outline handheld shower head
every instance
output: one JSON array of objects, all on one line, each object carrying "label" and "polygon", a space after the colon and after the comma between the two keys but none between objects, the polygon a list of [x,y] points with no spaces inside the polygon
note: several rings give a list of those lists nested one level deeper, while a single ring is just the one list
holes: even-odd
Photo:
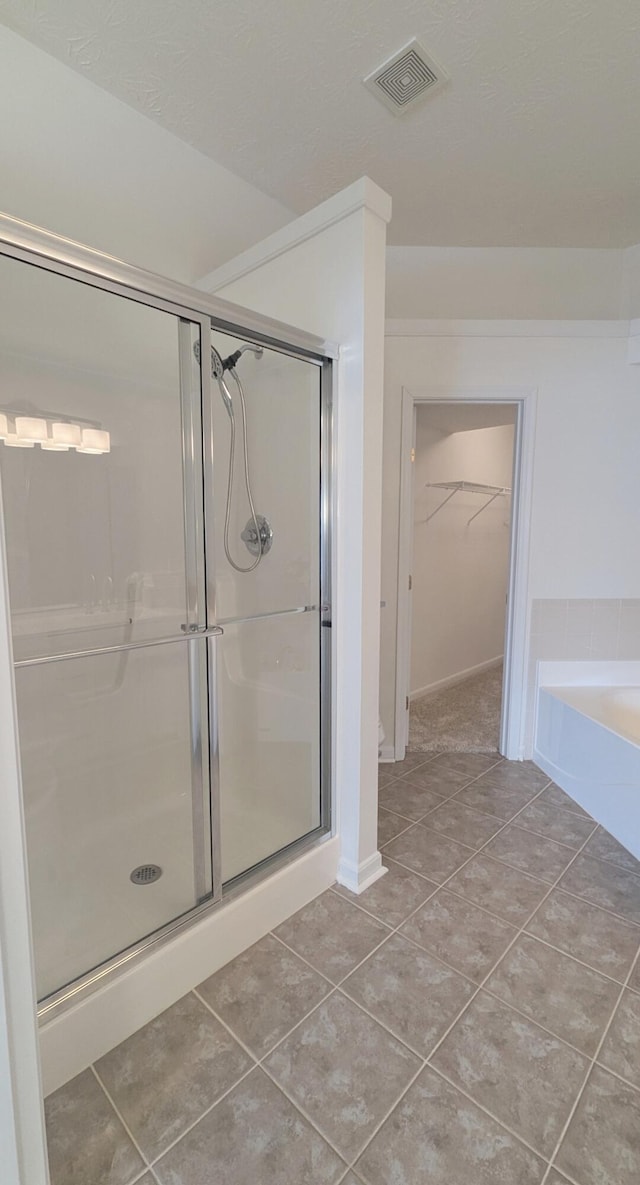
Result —
[{"label": "handheld shower head", "polygon": [[236,364],[244,352],[249,351],[253,353],[256,358],[261,358],[264,352],[263,347],[245,343],[224,360],[215,348],[211,345],[211,376],[217,380],[226,410],[233,421],[234,416],[232,398],[224,378],[225,371],[230,370],[236,380],[235,369]]},{"label": "handheld shower head", "polygon": [[224,379],[225,363],[215,347],[211,346],[211,376],[217,380],[221,395],[226,409],[229,416],[232,420],[234,415],[232,399]]}]

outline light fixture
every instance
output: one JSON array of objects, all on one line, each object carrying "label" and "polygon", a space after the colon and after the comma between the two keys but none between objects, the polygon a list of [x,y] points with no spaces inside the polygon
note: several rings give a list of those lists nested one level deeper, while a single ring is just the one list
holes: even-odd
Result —
[{"label": "light fixture", "polygon": [[51,424],[51,440],[58,446],[67,448],[72,447],[79,447],[82,443],[82,430],[78,424],[65,422],[53,421]]},{"label": "light fixture", "polygon": [[43,418],[15,416],[15,430],[18,438],[28,444],[33,444],[46,441],[48,436],[47,421]]},{"label": "light fixture", "polygon": [[91,428],[82,428],[82,443],[77,447],[77,451],[81,453],[94,454],[102,454],[110,452],[110,435],[107,431]]},{"label": "light fixture", "polygon": [[44,451],[68,452],[72,449],[82,453],[98,455],[110,453],[110,433],[96,426],[84,427],[79,423],[57,419],[50,419],[43,416],[31,416],[16,414],[11,409],[0,413],[0,441],[11,447],[33,448],[38,443]]}]

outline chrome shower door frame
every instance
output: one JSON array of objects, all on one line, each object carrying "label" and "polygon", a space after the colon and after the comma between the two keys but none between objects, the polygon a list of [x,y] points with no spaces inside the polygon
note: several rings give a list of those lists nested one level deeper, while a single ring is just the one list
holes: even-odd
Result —
[{"label": "chrome shower door frame", "polygon": [[[45,999],[37,1014],[41,1023],[51,1020],[193,924],[221,903],[220,800],[216,691],[216,636],[221,632],[215,620],[215,607],[206,596],[212,577],[212,514],[206,510],[207,469],[214,459],[206,453],[212,444],[210,367],[198,366],[199,382],[193,364],[193,327],[198,327],[201,359],[210,356],[211,327],[318,364],[321,370],[320,427],[321,438],[319,543],[320,547],[320,711],[321,795],[320,826],[246,874],[249,882],[261,879],[331,833],[332,821],[332,748],[331,725],[332,683],[331,590],[333,507],[333,396],[338,348],[334,343],[139,268],[6,215],[0,214],[0,254],[120,297],[174,315],[179,323],[187,598],[187,616],[184,637],[157,640],[187,644],[189,651],[191,717],[192,799],[196,906]],[[205,825],[210,810],[210,828]]]},{"label": "chrome shower door frame", "polygon": [[[318,369],[319,506],[318,525],[319,571],[318,603],[244,618],[231,619],[219,617],[216,601],[216,574],[214,564],[214,444],[213,403],[217,396],[209,366],[201,366],[207,372],[208,386],[203,386],[203,401],[205,524],[207,566],[206,587],[209,620],[219,622],[223,630],[226,625],[300,614],[317,609],[319,616],[319,665],[320,675],[319,704],[320,806],[318,826],[222,885],[222,897],[227,900],[264,879],[269,873],[291,861],[319,840],[332,834],[335,815],[333,796],[333,732],[332,723],[333,677],[332,586],[334,501],[334,411],[337,347],[296,330],[283,336],[282,330],[289,327],[279,326],[280,337],[261,332],[254,321],[234,323],[213,314],[210,319],[210,332],[218,331],[252,344],[273,350],[288,357],[316,365]],[[212,803],[216,828],[215,835],[218,870],[222,867],[220,849],[220,770],[218,739],[218,701],[215,693],[210,695],[210,733],[216,756],[212,771]],[[213,646],[211,653],[210,684],[214,689],[217,657]],[[209,358],[211,350],[203,345],[203,357]]]}]

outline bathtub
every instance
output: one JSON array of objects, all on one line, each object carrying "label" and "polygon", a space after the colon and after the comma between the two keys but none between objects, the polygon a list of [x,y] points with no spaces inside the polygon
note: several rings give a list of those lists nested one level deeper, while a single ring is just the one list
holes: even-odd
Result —
[{"label": "bathtub", "polygon": [[561,664],[541,663],[538,681],[534,760],[563,790],[619,840],[635,856],[640,859],[640,663],[589,663]]}]

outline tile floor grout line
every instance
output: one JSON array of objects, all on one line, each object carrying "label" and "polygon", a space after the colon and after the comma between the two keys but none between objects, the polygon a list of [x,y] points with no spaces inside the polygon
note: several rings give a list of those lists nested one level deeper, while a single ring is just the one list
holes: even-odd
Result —
[{"label": "tile floor grout line", "polygon": [[408,1083],[392,1106],[386,1111],[383,1117],[380,1121],[374,1128],[370,1136],[362,1148],[349,1164],[349,1170],[353,1170],[357,1162],[363,1155],[374,1139],[395,1110],[400,1104],[425,1068],[426,1062],[421,1058],[421,1065]]},{"label": "tile floor grout line", "polygon": [[[332,989],[336,988],[337,984],[312,964],[306,957],[295,950],[280,936],[273,931],[267,932],[272,936],[284,947],[292,954],[303,961],[309,968],[319,975],[329,984]],[[331,888],[323,891],[319,896],[321,896],[326,892],[331,891]],[[369,915],[374,920],[380,920],[372,917],[373,915]]]},{"label": "tile floor grout line", "polygon": [[[374,946],[366,955],[337,981],[332,985],[335,990],[352,974],[363,965],[363,963],[380,949],[396,931],[394,929],[388,928],[388,932],[381,941]],[[296,954],[296,952],[281,939],[279,939],[292,953]],[[311,968],[315,970],[312,964],[308,963]],[[304,957],[299,955],[298,955],[298,957]],[[305,960],[303,961],[307,962],[309,961]]]},{"label": "tile floor grout line", "polygon": [[143,1151],[137,1140],[134,1136],[107,1088],[100,1076],[96,1068],[95,1064],[90,1064],[90,1069],[117,1117],[144,1163],[145,1168],[149,1168],[151,1161]]},{"label": "tile floor grout line", "polygon": [[191,992],[215,1019],[229,1034],[233,1039],[251,1059],[255,1064],[259,1064],[256,1056],[237,1034],[233,1030],[223,1018],[215,1010],[199,992],[196,988],[192,988]]},{"label": "tile floor grout line", "polygon": [[[529,930],[524,930],[523,936],[528,937],[556,952],[572,960],[581,966],[601,976],[617,986],[621,985],[622,981],[592,965],[583,961],[576,956],[557,946]],[[640,945],[640,936],[639,938],[639,947]]]},{"label": "tile floor grout line", "polygon": [[[569,889],[564,886],[560,886],[560,890],[569,896],[591,906],[601,910],[617,920],[624,922],[628,925],[634,926],[640,930],[640,922],[635,922],[631,919],[623,914],[617,913],[612,909],[601,905],[589,898],[585,897],[574,891]],[[575,854],[584,854],[581,852]]]},{"label": "tile floor grout line", "polygon": [[319,1125],[317,1121],[312,1119],[302,1104],[291,1096],[286,1089],[275,1077],[271,1070],[266,1066],[260,1067],[272,1083],[295,1109],[301,1114],[306,1121],[347,1167],[347,1173],[350,1167],[349,1157],[339,1151],[330,1138]]},{"label": "tile floor grout line", "polygon": [[211,1104],[206,1108],[198,1118],[190,1123],[181,1134],[169,1143],[158,1155],[153,1158],[148,1167],[152,1169],[204,1119],[220,1103],[235,1089],[259,1067],[255,1062],[227,1089]]},{"label": "tile floor grout line", "polygon": [[[407,816],[402,814],[402,812],[385,806],[378,801],[378,809],[402,819],[412,825],[417,820],[411,819]],[[442,805],[448,800],[444,799],[440,805]],[[435,807],[430,809],[436,809]]]},{"label": "tile floor grout line", "polygon": [[475,988],[478,988],[478,981],[473,979],[465,972],[454,966],[443,958],[431,948],[424,947],[417,940],[406,934],[398,932],[398,936],[405,941],[419,950],[424,954],[428,954],[434,960],[465,980]]},{"label": "tile floor grout line", "polygon": [[[638,930],[639,934],[639,943],[640,941],[640,922],[635,922],[621,914],[617,914],[612,910],[589,899],[581,896],[563,886],[558,886],[559,891],[572,898],[590,906],[606,914],[614,919]],[[575,854],[582,854],[581,852]]]},{"label": "tile floor grout line", "polygon": [[[552,887],[556,887],[560,878],[553,882],[543,879],[535,874],[516,865],[508,864],[506,860],[499,857],[485,850],[491,842],[499,836],[511,823],[515,822],[516,816],[514,818],[504,823],[502,827],[479,848],[472,851],[472,858],[475,856],[482,855],[487,859],[499,864],[510,869],[510,870],[518,872],[524,876],[534,880],[539,883],[544,885],[548,885]],[[468,858],[464,863],[459,866],[450,876],[438,886],[440,888],[445,887],[448,883],[456,874],[464,869],[469,862]],[[398,864],[400,864],[408,871],[421,875],[426,879],[428,879],[424,873],[418,873],[409,865],[405,864],[395,855],[388,857]],[[582,848],[578,849],[566,849],[573,852],[574,857],[582,853]],[[573,858],[567,864],[561,876],[565,873],[572,862],[573,864]],[[622,920],[627,920],[622,915],[612,914]],[[579,898],[582,900],[587,901],[588,904],[594,905],[594,903],[585,898]],[[387,843],[381,850],[381,855],[384,855],[384,850],[388,845]],[[491,912],[485,908],[484,912]],[[499,915],[492,914],[492,916],[499,917]],[[459,893],[456,893],[457,896],[463,896]],[[577,894],[570,894],[573,896],[577,896]],[[612,913],[612,911],[608,910],[606,912]],[[502,918],[501,920],[506,921],[507,919]],[[561,891],[570,892],[564,889]],[[525,809],[526,805],[520,809]],[[596,908],[602,908],[604,907],[598,906]],[[485,907],[478,906],[478,908],[483,908]],[[391,839],[389,843],[394,842]],[[455,890],[449,890],[455,893]],[[468,900],[467,898],[463,898],[463,900]],[[439,833],[433,832],[434,835]],[[471,902],[471,904],[475,904],[475,902]],[[585,843],[589,841],[586,839]]]},{"label": "tile floor grout line", "polygon": [[[394,1105],[387,1113],[375,1129],[364,1147],[350,1166],[351,1170],[370,1145],[384,1124],[398,1106],[418,1077],[427,1069],[435,1073],[488,1117],[500,1128],[508,1132],[517,1142],[525,1147],[546,1164],[548,1163],[548,1158],[535,1149],[531,1144],[490,1111],[482,1104],[478,1102],[462,1088],[448,1079],[444,1073],[430,1063],[431,1053],[427,1058],[423,1058],[421,1067]],[[371,1017],[378,1022],[377,1018]]]},{"label": "tile floor grout line", "polygon": [[[365,907],[352,902],[332,886],[328,890],[343,900],[347,900],[348,904],[353,904],[355,908],[359,909],[373,920],[389,926],[388,922],[386,923],[377,915],[366,909]],[[422,878],[429,884],[433,885],[433,889],[416,908],[419,909],[428,902],[431,898],[438,890],[440,886],[439,886],[433,882],[426,881],[426,878]],[[391,929],[391,933],[395,933],[400,926],[404,925],[404,920],[400,923],[398,923],[398,927]],[[415,910],[412,910],[405,920],[407,920],[412,916]],[[407,871],[413,871],[406,868],[402,866]]]},{"label": "tile floor grout line", "polygon": [[[518,814],[524,807],[529,805],[544,793],[548,786],[544,786],[530,792],[532,796],[517,809]],[[481,814],[491,817],[498,817],[491,812],[478,805],[472,806],[472,808]],[[451,798],[458,800],[458,796],[470,786],[463,786]],[[510,787],[492,786],[491,789],[508,791]],[[470,806],[473,805],[460,798],[459,801]]]},{"label": "tile floor grout line", "polygon": [[[591,1061],[592,1055],[548,1027],[539,1020],[524,1011],[516,1005],[498,995],[496,991],[487,986],[486,981],[481,990],[495,1001],[508,1008],[521,1018],[542,1031],[547,1036],[567,1047],[587,1060]],[[611,1022],[607,1021],[607,1025]]]},{"label": "tile floor grout line", "polygon": [[[615,1070],[614,1070],[603,1062],[596,1059],[594,1063],[597,1067],[603,1070],[629,1089],[640,1095],[640,1086],[631,1081]],[[617,1012],[620,1003],[619,999],[613,1013]],[[609,1023],[609,1028],[615,1019],[615,1015]]]},{"label": "tile floor grout line", "polygon": [[[406,820],[410,826],[420,824],[429,829],[435,831],[446,838],[454,840],[455,842],[464,843],[455,836],[448,834],[446,831],[435,828],[430,828],[426,821],[439,810],[446,806],[450,806],[453,800],[449,799],[437,807],[431,809],[418,819],[408,821],[406,816],[398,816]],[[559,846],[568,848],[575,851],[576,849],[573,844],[569,844],[557,839],[553,836],[537,830],[522,823],[518,823],[518,827],[528,833],[550,842]],[[505,821],[497,816],[491,815],[487,812],[480,811],[461,800],[459,804],[468,810],[479,815],[484,819],[493,819],[502,825],[486,842],[489,842],[496,837],[497,831],[502,830]],[[587,843],[593,836],[594,832],[598,829],[599,825],[594,821],[592,829],[586,839]],[[387,840],[384,846],[391,843],[409,828],[403,828],[401,832]],[[521,810],[527,809],[536,800],[532,798]],[[611,864],[614,862],[600,860],[601,863]],[[394,812],[388,811],[387,813],[393,814]],[[613,865],[616,867],[622,867],[619,865]],[[387,808],[381,807],[382,811]],[[581,844],[586,841],[580,841]]]},{"label": "tile floor grout line", "polygon": [[510,1135],[531,1152],[546,1165],[550,1164],[549,1156],[543,1153],[502,1119],[499,1118],[484,1105],[477,1100],[443,1071],[439,1067],[435,1066],[427,1059],[426,1067],[436,1074],[455,1090],[476,1107],[500,1127],[507,1131]]},{"label": "tile floor grout line", "polygon": [[[464,869],[471,860],[481,854],[485,854],[485,858],[493,859],[494,861],[512,869],[511,865],[506,865],[504,861],[498,861],[496,857],[487,856],[484,850],[490,842],[495,839],[512,823],[513,823],[520,813],[544,791],[541,790],[534,793],[533,797],[521,806],[514,816],[503,822],[498,831],[482,844],[480,848],[471,850],[471,856],[466,860],[447,877],[444,881],[440,883],[438,887],[441,888],[445,887],[451,879]],[[524,869],[514,869],[526,876],[529,876],[539,883],[544,884],[549,883],[541,881],[539,877],[536,877],[532,874],[526,872]],[[401,863],[403,862],[399,860],[394,856],[389,857],[394,859],[396,863],[399,863],[409,871],[416,871],[409,866]],[[469,899],[463,898],[464,901]],[[578,855],[577,851],[574,855]],[[504,921],[508,919],[500,919]],[[426,874],[419,874],[426,876]],[[394,841],[389,841],[390,843]]]},{"label": "tile floor grout line", "polygon": [[[332,886],[328,891],[332,892],[343,900],[347,900],[348,903],[359,909],[374,921],[383,922],[379,916],[363,906],[355,903],[345,896]],[[423,901],[408,914],[406,920],[430,900],[433,895],[438,891],[439,887],[435,882],[430,882],[423,878],[429,884],[433,885],[433,889]],[[392,928],[389,923],[381,923],[390,927],[390,932],[395,933],[400,926],[404,925],[404,920]],[[406,866],[401,865],[404,871],[412,873],[414,872]],[[420,876],[421,874],[413,873]]]},{"label": "tile floor grout line", "polygon": [[[567,843],[553,836],[529,826],[524,823],[517,823],[519,828],[559,846],[568,848],[571,850],[576,850],[575,845]],[[444,806],[450,806],[454,799],[450,798],[436,807],[429,809],[420,819],[412,820],[412,823],[419,823],[426,827],[429,827],[426,821],[434,814]],[[480,815],[484,818],[490,819],[494,819],[499,822],[504,826],[504,821],[497,816],[484,811],[460,800],[459,804],[472,812]],[[537,795],[528,802],[518,811],[518,815],[531,806],[544,791],[540,790]],[[593,837],[593,835],[600,825],[594,821],[591,830],[585,841],[581,841],[580,846],[585,842],[588,843]],[[462,843],[456,836],[449,835],[444,831],[438,831],[438,833],[457,842]],[[600,863],[614,863],[611,861],[605,861],[596,856],[591,858],[600,859]],[[497,833],[495,833],[486,843],[495,838]],[[391,838],[387,843],[394,842]],[[513,822],[517,816],[508,822]],[[436,829],[428,828],[431,830],[438,830]],[[562,808],[553,808],[559,810]]]},{"label": "tile floor grout line", "polygon": [[548,890],[524,920],[514,936],[497,961],[478,985],[476,990],[454,1022],[452,1023],[429,1055],[431,1059],[440,1047],[464,1012],[469,1008],[490,977],[497,969],[506,957],[520,937],[528,923],[537,911],[542,906],[578,855],[578,850],[574,855],[554,884],[549,886]]},{"label": "tile floor grout line", "polygon": [[[534,835],[560,847],[566,848],[573,851],[577,850],[574,845],[566,843],[551,836],[534,830],[521,823],[518,826],[520,830],[525,831],[530,835]],[[588,843],[592,836],[598,825],[594,823],[594,828],[584,842]]]},{"label": "tile floor grout line", "polygon": [[[527,926],[535,914],[542,906],[548,898],[552,891],[557,888],[560,882],[568,870],[582,852],[593,835],[593,830],[582,845],[575,851],[573,856],[554,884],[550,885],[549,890],[531,913],[526,919],[519,930],[503,953],[500,958],[478,986],[476,991],[466,1004],[459,1015],[434,1048],[429,1056],[429,1064],[431,1064],[431,1060],[450,1032],[462,1015],[471,1005],[492,974],[496,971],[516,942],[526,930]],[[583,1056],[588,1057],[590,1063],[583,1083],[579,1090],[557,1144],[549,1160],[549,1166],[540,1185],[544,1185],[553,1166],[553,1163],[572,1118],[578,1106],[587,1084],[593,1068],[612,1023],[627,985],[635,967],[640,957],[640,949],[638,949],[627,973],[624,983],[620,989],[617,1000],[606,1024],[595,1052],[591,1059],[590,1055],[583,1054]],[[576,897],[580,900],[587,900],[579,897],[577,894],[569,894]],[[621,916],[605,910],[615,916]],[[593,905],[593,901],[587,903]],[[523,805],[522,811],[526,808]],[[543,790],[538,793],[542,794]],[[538,1023],[534,1021],[531,1023]]]},{"label": "tile floor grout line", "polygon": [[391,1028],[388,1023],[375,1016],[366,1006],[348,994],[349,993],[341,986],[335,990],[351,1003],[355,1005],[366,1015],[389,1034],[393,1039],[401,1044],[411,1053],[419,1058],[423,1064],[423,1068],[427,1063],[429,1055],[426,1056],[420,1051],[410,1044],[406,1038],[401,1036]]},{"label": "tile floor grout line", "polygon": [[[586,852],[587,857],[607,867],[612,867],[640,881],[640,873],[636,873],[614,861],[605,859],[601,857],[593,855],[591,852]],[[589,839],[593,838],[593,833],[589,838]],[[597,827],[602,826],[597,823]]]},{"label": "tile floor grout line", "polygon": [[[436,790],[432,790],[428,787],[411,782],[410,775],[398,779],[398,782],[410,785],[415,789],[421,790],[426,793],[431,793],[444,799],[444,801],[449,801],[487,775],[490,771],[486,770],[464,782],[455,788],[451,793],[443,795]],[[480,810],[480,813],[484,813],[481,808],[477,807],[473,809]],[[547,788],[546,784],[540,791]],[[437,809],[436,806],[430,809]]]},{"label": "tile floor grout line", "polygon": [[145,1164],[143,1170],[133,1178],[125,1182],[124,1185],[137,1185],[144,1180],[147,1175],[151,1174],[153,1181],[157,1183],[157,1179],[153,1173],[150,1165]]},{"label": "tile floor grout line", "polygon": [[[311,1117],[306,1112],[296,1099],[294,1099],[274,1076],[267,1066],[263,1064],[287,1038],[291,1036],[296,1029],[301,1025],[318,1009],[329,1000],[330,997],[338,993],[356,1007],[364,1014],[368,1016],[371,1020],[415,1057],[417,1057],[421,1063],[415,1074],[394,1104],[381,1122],[384,1122],[395,1108],[397,1104],[415,1080],[426,1064],[426,1060],[421,1053],[417,1051],[404,1040],[395,1033],[382,1021],[368,1012],[368,1010],[357,1001],[352,999],[346,992],[342,991],[341,986],[345,981],[352,974],[373,954],[382,947],[391,935],[390,934],[375,948],[341,980],[339,984],[331,984],[332,990],[312,1008],[258,1060],[248,1073],[255,1068],[261,1068],[267,1075],[276,1087],[303,1116],[307,1121],[321,1137],[344,1162],[345,1158],[331,1142],[325,1133]],[[368,1139],[363,1148],[357,1155],[355,1159],[351,1164],[347,1164],[346,1176],[362,1153],[370,1141]],[[282,939],[278,939],[284,947],[292,953],[297,954]],[[224,1024],[221,1018],[209,1004],[207,1006],[214,1016]],[[229,1031],[232,1036],[237,1040],[236,1034],[230,1028]],[[311,964],[306,963],[312,970],[317,971]],[[298,955],[299,959],[304,957]],[[325,981],[330,984],[330,980]],[[218,1102],[222,1100],[223,1095]],[[201,1121],[197,1119],[196,1123]],[[451,970],[456,971],[452,967]],[[246,1073],[243,1077],[247,1077]]]},{"label": "tile floor grout line", "polygon": [[[504,821],[500,829],[488,840],[483,844],[481,848],[477,849],[472,849],[470,857],[466,860],[447,877],[444,881],[437,885],[437,886],[433,893],[423,902],[404,919],[402,923],[395,927],[391,929],[391,934],[387,936],[387,938],[399,931],[401,926],[405,924],[423,905],[427,903],[435,893],[441,889],[446,887],[451,879],[456,876],[459,872],[469,864],[471,860],[481,853],[488,843],[503,831],[513,820],[513,818],[516,818],[520,811],[525,809],[530,803],[538,794],[542,793],[542,789],[538,792],[536,792],[531,800],[523,805],[514,817],[510,820]],[[527,916],[526,921],[527,923],[536,911],[547,897],[548,892],[542,899],[538,906]],[[499,915],[489,914],[494,917],[498,920],[505,922],[509,925],[515,925],[504,918],[499,918]],[[514,928],[517,931],[510,945],[516,940],[520,933],[523,927],[518,928],[516,925]],[[410,868],[408,865],[404,865],[401,861],[396,860],[395,862],[398,863],[408,871],[415,872],[415,870]],[[541,884],[546,884],[549,882],[542,882],[538,877],[531,877],[536,881]],[[367,959],[363,959],[360,964],[353,968],[349,974],[351,974]],[[349,904],[352,904],[366,912],[362,906],[357,906],[355,902],[352,902],[347,899]],[[367,957],[367,958],[377,950],[382,944],[381,942],[377,947],[373,949]],[[469,901],[460,894],[456,894],[457,897],[458,895],[461,899],[469,904]],[[561,875],[564,875],[564,873],[569,866],[572,861],[569,861],[565,869]],[[515,869],[515,871],[523,872],[523,870],[519,869]],[[347,977],[346,975],[343,980],[339,981],[341,984]],[[532,875],[525,872],[524,875],[528,876]],[[504,864],[504,862],[499,861],[495,861],[495,862]],[[417,875],[423,875],[425,874],[417,873]],[[417,943],[414,945],[418,946],[421,945]],[[508,865],[504,865],[507,867],[512,867]],[[574,855],[578,855],[577,851]],[[342,896],[342,893],[337,895]],[[368,915],[373,917],[375,915]],[[492,859],[492,857],[486,857]],[[475,904],[472,901],[471,904]],[[488,913],[490,911],[484,911]],[[405,937],[402,934],[401,937]],[[456,970],[453,967],[452,970]],[[484,978],[487,979],[486,975]],[[379,918],[375,920],[380,920]],[[425,949],[424,947],[420,949]],[[487,973],[490,974],[491,972]]]},{"label": "tile floor grout line", "polygon": [[[502,764],[504,764],[505,758],[501,758],[487,768],[467,779],[454,793],[482,777]],[[412,774],[420,767],[416,766],[405,774],[398,775],[397,781],[410,782]],[[450,772],[458,774],[463,777],[466,777],[463,771],[456,770],[450,767]],[[445,756],[445,753],[441,753],[437,756]],[[446,765],[441,768],[447,770]]]},{"label": "tile floor grout line", "polygon": [[[540,1185],[544,1185],[549,1173],[555,1165],[555,1161],[582,1098],[585,1092],[595,1065],[601,1066],[597,1061],[599,1055],[606,1040],[631,976],[640,960],[640,948],[631,964],[625,980],[620,989],[616,1002],[593,1055],[589,1060],[589,1064],[584,1079],[555,1147],[550,1159],[550,1168]],[[631,1084],[627,1084],[638,1092]],[[607,1067],[600,1067],[606,1071]],[[626,1080],[622,1080],[626,1085]]]},{"label": "tile floor grout line", "polygon": [[[413,825],[413,821],[404,820],[407,822],[407,826],[403,828],[386,842],[389,843],[394,839],[398,838],[402,835],[405,834],[409,827]],[[379,827],[379,821],[378,824]]]},{"label": "tile floor grout line", "polygon": [[[256,1066],[261,1067],[264,1061],[301,1025],[322,1005],[326,1003],[338,990],[337,985],[334,984],[326,995],[309,1009],[302,1017],[259,1058],[252,1054]],[[207,1005],[215,1017],[223,1023],[221,1018],[210,1005]],[[229,1029],[230,1034],[235,1037],[233,1031]]]}]

